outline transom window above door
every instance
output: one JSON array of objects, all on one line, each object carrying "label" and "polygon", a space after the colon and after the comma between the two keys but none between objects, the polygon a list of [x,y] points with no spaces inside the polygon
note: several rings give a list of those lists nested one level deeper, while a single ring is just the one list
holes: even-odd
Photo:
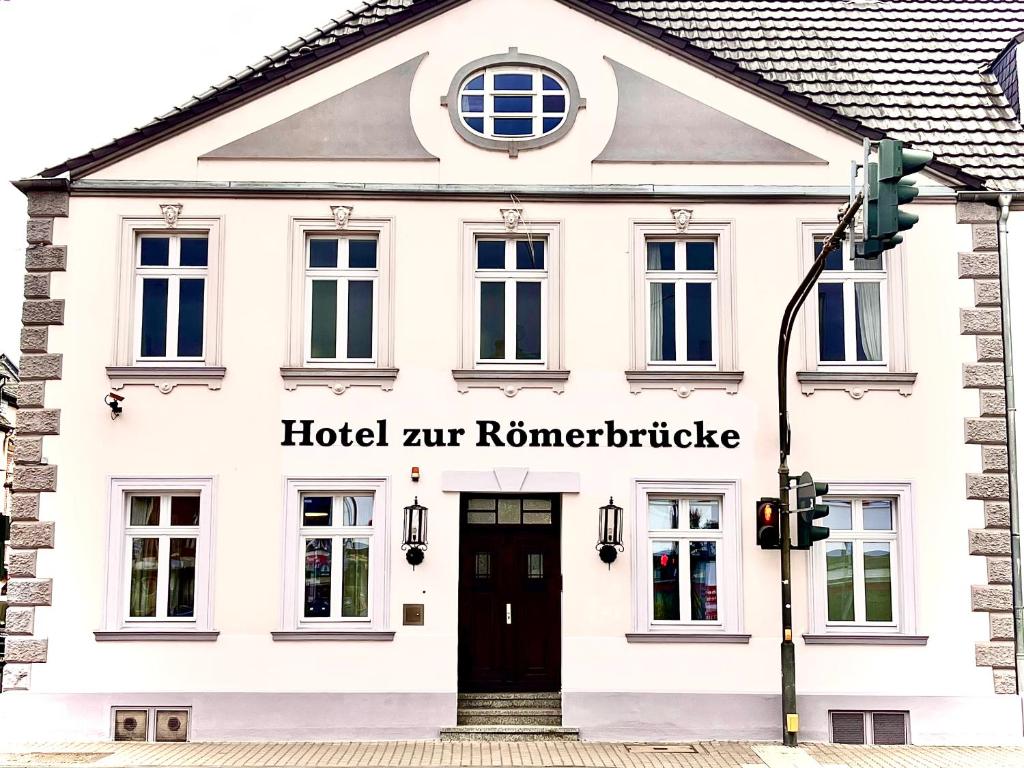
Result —
[{"label": "transom window above door", "polygon": [[487,238],[476,239],[474,267],[477,310],[477,362],[483,364],[544,364],[546,357],[546,312],[548,281],[548,269],[546,261],[546,241],[542,238]]},{"label": "transom window above door", "polygon": [[329,362],[371,364],[375,362],[379,273],[377,238],[368,236],[335,236],[318,235],[307,238],[305,271],[306,279],[306,357],[308,362]]}]

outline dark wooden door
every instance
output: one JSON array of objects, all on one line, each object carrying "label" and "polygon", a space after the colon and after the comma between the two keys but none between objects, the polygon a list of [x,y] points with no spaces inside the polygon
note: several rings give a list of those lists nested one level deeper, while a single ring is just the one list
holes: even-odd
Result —
[{"label": "dark wooden door", "polygon": [[560,548],[560,508],[558,496],[488,496],[463,494],[460,507],[459,690],[479,692],[506,691],[542,692],[560,690],[560,612],[561,590]]}]

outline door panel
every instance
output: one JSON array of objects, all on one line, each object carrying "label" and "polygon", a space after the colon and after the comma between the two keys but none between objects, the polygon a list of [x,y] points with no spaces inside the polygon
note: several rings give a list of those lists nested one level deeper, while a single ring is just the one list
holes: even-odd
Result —
[{"label": "door panel", "polygon": [[560,605],[561,595],[560,546],[560,508],[558,496],[472,496],[464,494],[460,505],[459,690],[468,691],[560,691]]}]

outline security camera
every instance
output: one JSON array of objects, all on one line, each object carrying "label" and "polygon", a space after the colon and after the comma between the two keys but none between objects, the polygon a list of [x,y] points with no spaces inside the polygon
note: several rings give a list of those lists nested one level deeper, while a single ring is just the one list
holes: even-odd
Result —
[{"label": "security camera", "polygon": [[111,418],[115,419],[123,413],[123,408],[121,404],[124,400],[124,397],[113,392],[110,392],[104,399],[105,404],[111,409]]}]

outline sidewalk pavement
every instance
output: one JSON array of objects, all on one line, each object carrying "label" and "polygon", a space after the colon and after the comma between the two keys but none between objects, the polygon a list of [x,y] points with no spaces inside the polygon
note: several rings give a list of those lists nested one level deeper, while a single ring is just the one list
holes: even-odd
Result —
[{"label": "sidewalk pavement", "polygon": [[676,745],[585,742],[460,742],[414,741],[406,742],[197,742],[177,744],[134,742],[42,742],[0,745],[0,766],[87,766],[91,768],[139,768],[151,766],[197,766],[223,768],[277,767],[300,768],[423,768],[434,765],[449,768],[698,768],[832,768],[839,765],[851,768],[1024,768],[1024,747],[891,747],[808,744],[794,750],[771,744],[744,742],[696,742]]}]

